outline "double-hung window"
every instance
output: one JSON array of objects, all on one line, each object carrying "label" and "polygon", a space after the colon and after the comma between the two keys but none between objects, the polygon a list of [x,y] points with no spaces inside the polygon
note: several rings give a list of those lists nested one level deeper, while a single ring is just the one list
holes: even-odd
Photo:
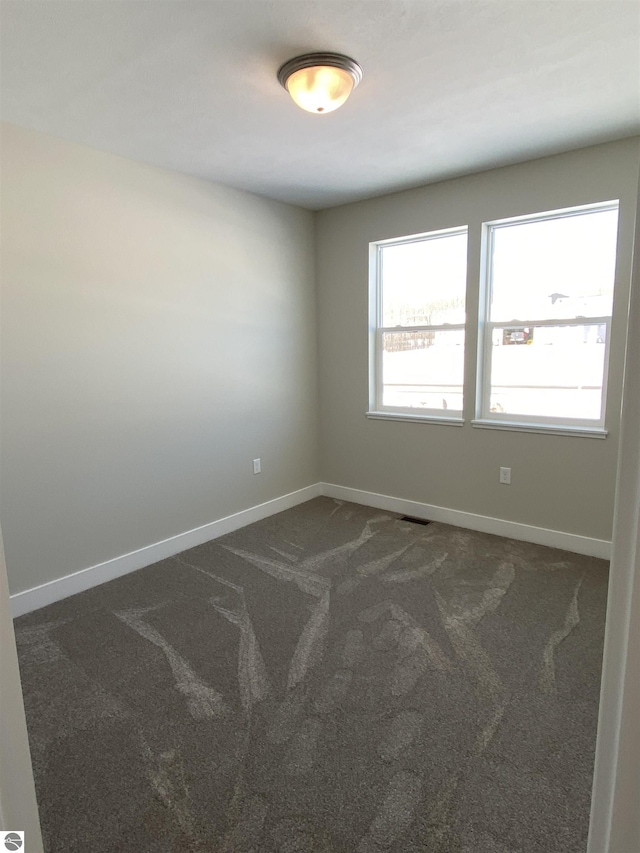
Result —
[{"label": "double-hung window", "polygon": [[604,430],[606,387],[616,256],[618,205],[614,202],[485,224],[486,270],[480,313],[480,352],[476,401],[476,423],[483,425]]},{"label": "double-hung window", "polygon": [[467,269],[467,228],[451,229],[372,243],[370,261],[371,282],[370,303],[370,415],[462,421],[464,366],[465,304]]}]

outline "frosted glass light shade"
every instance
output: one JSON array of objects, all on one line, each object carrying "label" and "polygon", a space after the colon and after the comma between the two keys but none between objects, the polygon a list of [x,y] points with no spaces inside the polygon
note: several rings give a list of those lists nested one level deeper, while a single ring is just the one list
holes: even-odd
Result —
[{"label": "frosted glass light shade", "polygon": [[322,114],[333,111],[342,105],[362,78],[362,69],[354,60],[340,54],[323,53],[301,55],[290,60],[281,67],[278,73],[278,78],[282,86],[287,89],[295,103],[305,110],[318,114]]},{"label": "frosted glass light shade", "polygon": [[286,87],[292,98],[302,109],[316,113],[330,112],[338,108],[347,100],[354,86],[354,81],[350,74],[343,69],[327,66],[312,66],[293,73],[288,79]]}]

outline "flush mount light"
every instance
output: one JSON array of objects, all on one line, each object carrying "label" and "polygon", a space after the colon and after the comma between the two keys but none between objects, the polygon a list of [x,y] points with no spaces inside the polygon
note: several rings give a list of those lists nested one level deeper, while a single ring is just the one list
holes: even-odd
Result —
[{"label": "flush mount light", "polygon": [[295,57],[282,65],[278,72],[278,80],[300,107],[310,112],[321,114],[333,111],[342,105],[362,79],[363,72],[361,66],[349,57],[334,53],[312,53]]}]

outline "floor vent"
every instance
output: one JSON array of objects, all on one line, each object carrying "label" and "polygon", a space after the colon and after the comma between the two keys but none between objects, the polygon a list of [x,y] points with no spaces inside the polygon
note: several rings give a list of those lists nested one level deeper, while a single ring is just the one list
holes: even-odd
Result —
[{"label": "floor vent", "polygon": [[403,521],[421,525],[427,525],[431,523],[431,521],[426,519],[422,519],[410,516],[404,516],[399,520]]}]

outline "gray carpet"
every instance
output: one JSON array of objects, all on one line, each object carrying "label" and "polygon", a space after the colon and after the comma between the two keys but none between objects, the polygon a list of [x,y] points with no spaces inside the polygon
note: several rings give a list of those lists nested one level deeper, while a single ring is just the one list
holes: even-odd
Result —
[{"label": "gray carpet", "polygon": [[208,851],[237,853],[584,853],[586,848],[606,600],[607,564],[603,561],[434,523],[424,527],[371,508],[320,498],[192,550],[19,619],[16,626],[28,724],[46,850],[84,853]]}]

